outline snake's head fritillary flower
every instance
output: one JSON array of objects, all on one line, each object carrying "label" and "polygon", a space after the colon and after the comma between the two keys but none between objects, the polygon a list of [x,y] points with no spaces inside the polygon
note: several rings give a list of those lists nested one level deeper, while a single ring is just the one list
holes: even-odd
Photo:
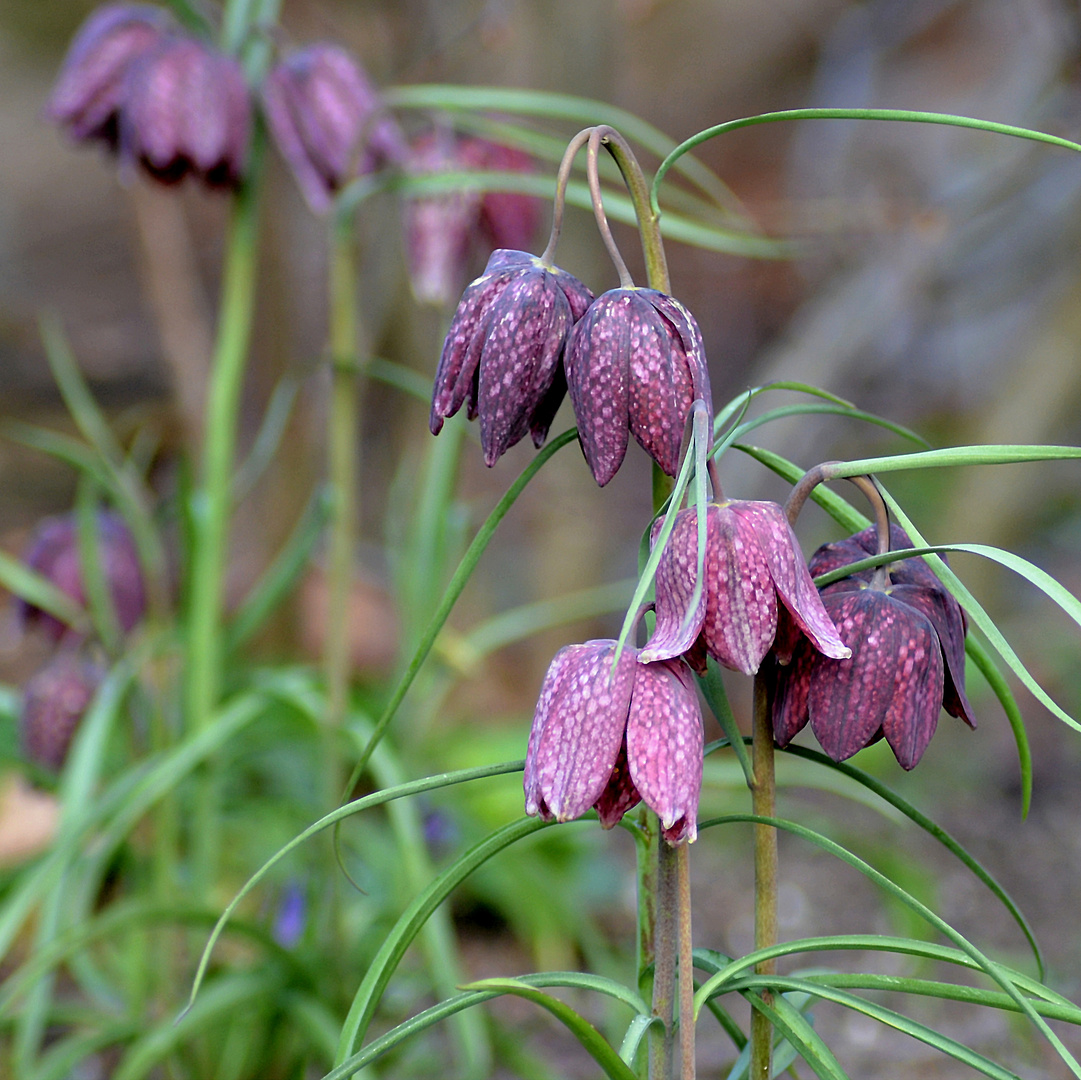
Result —
[{"label": "snake's head fritillary flower", "polygon": [[119,141],[118,120],[123,103],[126,72],[132,62],[152,49],[168,31],[170,23],[163,9],[143,4],[108,4],[95,11],[82,25],[72,42],[46,107],[48,115],[66,129],[77,142],[100,141],[115,150]]},{"label": "snake's head fritillary flower", "polygon": [[[523,249],[531,243],[540,223],[540,204],[538,198],[511,192],[458,190],[406,199],[403,206],[407,259],[414,296],[422,302],[447,305],[460,290],[465,274],[478,245],[486,244],[488,249]],[[425,133],[413,142],[405,168],[410,175],[427,175],[455,170],[515,172],[532,172],[532,159],[525,152],[475,137],[457,135],[444,129]]]},{"label": "snake's head fritillary flower", "polygon": [[139,165],[155,179],[170,185],[192,174],[211,187],[235,188],[241,183],[246,165],[251,127],[252,105],[242,68],[234,57],[226,56],[197,39],[179,34],[168,34],[130,64],[125,74],[124,99],[119,118],[120,151],[123,159]]},{"label": "snake's head fritillary flower", "polygon": [[707,654],[724,666],[749,674],[755,674],[776,639],[780,606],[816,651],[835,658],[849,655],[815,588],[797,540],[782,508],[776,503],[732,500],[707,505],[704,580],[696,608],[691,610],[698,569],[698,510],[692,506],[679,512],[656,573],[656,630],[641,653],[644,660],[658,660],[690,653],[700,635]]},{"label": "snake's head fritillary flower", "polygon": [[600,295],[575,327],[567,346],[565,366],[584,456],[598,485],[605,486],[623,463],[630,433],[668,476],[676,476],[686,421],[696,398],[705,402],[712,416],[712,403],[707,365],[700,331],[691,313],[674,298],[653,289],[619,288]]},{"label": "snake's head fritillary flower", "polygon": [[334,44],[318,43],[289,54],[273,68],[262,87],[263,107],[269,130],[312,211],[324,214],[331,206],[334,194],[350,180],[404,160],[406,153],[405,141],[395,121],[386,113],[380,95],[356,59],[346,50]]},{"label": "snake's head fritillary flower", "polygon": [[[103,575],[110,590],[118,621],[125,632],[131,631],[144,616],[146,608],[145,586],[133,538],[123,518],[112,512],[103,511],[97,515],[98,547]],[[82,607],[86,602],[80,559],[76,520],[73,514],[43,519],[35,530],[24,556],[24,562]],[[17,600],[16,616],[23,626],[39,625],[52,640],[58,641],[69,633],[69,628],[52,615],[22,600]]]},{"label": "snake's head fritillary flower", "polygon": [[658,814],[665,838],[672,843],[695,840],[697,807],[701,784],[703,739],[700,707],[689,669],[679,660],[640,664],[637,650],[625,646],[613,671],[616,641],[599,640],[566,647],[553,658],[537,704],[527,752],[524,780],[527,812],[550,820],[569,821],[595,806],[605,827],[612,827],[641,799]]},{"label": "snake's head fritillary flower", "polygon": [[430,418],[430,431],[438,435],[444,421],[466,404],[470,419],[479,416],[482,447],[486,464],[492,466],[506,450],[530,433],[536,446],[541,446],[566,391],[562,362],[567,335],[592,300],[592,293],[576,278],[557,267],[547,266],[527,252],[500,249],[493,253],[482,276],[467,287],[450,326],[436,375]]},{"label": "snake's head fritillary flower", "polygon": [[105,673],[101,668],[72,649],[63,648],[47,664],[29,679],[24,689],[20,726],[23,751],[28,759],[50,770],[59,770],[65,761],[72,739]]},{"label": "snake's head fritillary flower", "polygon": [[[890,564],[889,580],[884,587],[875,586],[872,571],[860,571],[825,588],[821,598],[853,655],[849,660],[829,661],[798,645],[789,668],[779,671],[773,709],[774,732],[779,745],[785,746],[808,721],[824,750],[836,760],[843,760],[880,737],[885,737],[901,766],[909,770],[918,763],[935,731],[941,708],[975,726],[964,688],[964,618],[962,610],[923,559],[913,558]],[[867,557],[878,549],[873,528],[819,549],[809,562],[811,573],[822,574]],[[902,528],[891,526],[891,548],[912,547]]]}]

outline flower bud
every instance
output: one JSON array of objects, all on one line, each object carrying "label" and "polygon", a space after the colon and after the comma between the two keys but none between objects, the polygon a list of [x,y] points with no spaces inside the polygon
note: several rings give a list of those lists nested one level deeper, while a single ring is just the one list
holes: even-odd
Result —
[{"label": "flower bud", "polygon": [[24,753],[28,759],[48,769],[59,770],[65,761],[70,744],[79,724],[104,676],[102,669],[73,650],[62,649],[49,663],[29,679],[24,690],[20,727]]},{"label": "flower bud", "polygon": [[195,38],[170,33],[132,63],[126,71],[123,106],[120,113],[120,149],[123,159],[140,164],[153,178],[170,185],[191,173],[213,187],[236,187],[242,179],[247,157],[251,123],[251,102],[243,72],[237,59],[223,55]]},{"label": "flower bud", "polygon": [[385,112],[380,96],[358,63],[347,51],[333,44],[315,44],[286,56],[269,74],[263,88],[263,106],[269,130],[311,209],[318,214],[329,210],[333,195],[352,178],[372,172],[385,165],[402,161],[405,155],[405,143],[397,124]]},{"label": "flower bud", "polygon": [[712,406],[708,370],[701,335],[693,316],[676,299],[652,289],[619,288],[601,295],[576,325],[567,344],[565,364],[569,391],[578,423],[582,450],[596,481],[602,487],[610,481],[623,461],[630,432],[664,472],[673,477],[677,474],[686,420],[696,399],[704,400],[712,416]]},{"label": "flower bud", "polygon": [[[143,617],[146,607],[145,587],[133,539],[124,519],[112,512],[103,511],[97,515],[98,548],[105,580],[110,590],[119,623],[125,632],[131,631]],[[44,577],[81,607],[87,603],[82,577],[76,521],[72,514],[44,519],[36,528],[24,557],[25,564]],[[69,627],[50,614],[20,599],[17,603],[17,617],[23,626],[39,625],[49,637],[58,641],[69,632]]]},{"label": "flower bud", "polygon": [[118,116],[123,103],[126,72],[133,62],[154,48],[167,32],[170,24],[163,10],[144,4],[108,4],[95,11],[83,24],[73,40],[52,92],[47,108],[48,115],[68,130],[76,141],[101,140],[114,150],[118,142]]}]

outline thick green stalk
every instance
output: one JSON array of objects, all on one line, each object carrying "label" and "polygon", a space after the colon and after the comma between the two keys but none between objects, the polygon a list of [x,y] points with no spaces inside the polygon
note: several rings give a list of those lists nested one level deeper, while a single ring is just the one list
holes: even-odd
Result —
[{"label": "thick green stalk", "polygon": [[661,1021],[661,1030],[652,1029],[650,1041],[650,1080],[670,1080],[673,1074],[674,1044],[673,1020],[675,1000],[675,982],[679,927],[677,915],[677,855],[674,847],[662,839],[657,843],[657,878],[654,982],[652,1008],[652,1015]]},{"label": "thick green stalk", "polygon": [[[754,830],[755,902],[755,950],[773,947],[777,941],[777,903],[778,865],[777,832],[771,825],[755,824]],[[752,790],[752,805],[754,815],[771,818],[775,816],[776,793],[774,751],[768,683],[761,673],[754,679],[754,703],[752,760],[754,779]],[[772,1024],[764,1013],[754,1009],[751,1020],[751,1054],[749,1080],[769,1080],[771,1070]],[[776,961],[772,959],[756,964],[755,973],[768,976],[776,973]],[[769,991],[762,991],[762,998],[769,1001],[773,998]]]},{"label": "thick green stalk", "polygon": [[[349,644],[348,609],[352,580],[357,507],[357,462],[359,421],[356,302],[356,264],[350,216],[342,215],[333,223],[330,247],[329,276],[332,383],[328,438],[329,474],[332,503],[327,571],[328,605],[324,661],[327,692],[326,726],[331,739],[344,718],[349,684]],[[326,762],[331,774],[326,777],[330,801],[336,798],[341,781],[332,760]]]},{"label": "thick green stalk", "polygon": [[676,848],[677,868],[677,900],[679,931],[679,996],[681,1080],[695,1080],[696,1074],[692,929],[689,854],[689,843],[682,843]]}]

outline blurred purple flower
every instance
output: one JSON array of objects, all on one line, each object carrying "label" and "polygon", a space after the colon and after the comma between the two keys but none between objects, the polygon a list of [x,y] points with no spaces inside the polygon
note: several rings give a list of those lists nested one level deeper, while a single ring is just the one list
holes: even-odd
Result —
[{"label": "blurred purple flower", "polygon": [[290,949],[296,946],[303,934],[306,925],[307,901],[305,890],[297,880],[289,880],[283,888],[276,912],[273,929],[273,937],[283,948]]},{"label": "blurred purple flower", "polygon": [[346,50],[334,44],[317,43],[288,55],[273,68],[263,85],[263,106],[269,130],[311,209],[318,214],[329,210],[334,194],[352,179],[405,159],[405,141],[395,121],[385,111],[381,98],[356,59]]},{"label": "blurred purple flower", "polygon": [[[531,243],[540,221],[540,201],[534,197],[512,193],[457,190],[442,194],[405,199],[403,207],[407,259],[413,291],[418,300],[446,306],[461,289],[461,281],[477,243],[482,239],[492,248],[524,249]],[[530,172],[533,160],[524,152],[474,137],[459,136],[443,129],[423,134],[413,144],[405,167],[415,177],[457,170]]]},{"label": "blurred purple flower", "polygon": [[28,759],[50,770],[59,770],[64,763],[73,737],[104,676],[104,671],[96,664],[84,658],[74,649],[65,648],[57,652],[49,662],[29,679],[24,689],[20,726],[23,749]]},{"label": "blurred purple flower", "polygon": [[65,128],[78,141],[100,140],[115,150],[119,139],[118,117],[124,101],[125,76],[130,65],[160,42],[171,25],[163,9],[143,4],[107,4],[90,15],[80,28],[72,42],[47,105],[47,114]]},{"label": "blurred purple flower", "polygon": [[527,813],[549,820],[569,821],[595,806],[606,829],[617,824],[625,812],[642,800],[659,816],[665,838],[672,843],[694,840],[702,771],[703,732],[700,708],[690,669],[679,659],[640,664],[637,650],[625,646],[613,674],[614,640],[596,640],[563,648],[552,661],[540,693],[527,750],[524,780]]},{"label": "blurred purple flower", "polygon": [[[960,607],[921,558],[893,563],[884,589],[875,584],[872,571],[861,572],[823,588],[821,598],[853,655],[847,660],[831,661],[798,644],[788,669],[779,669],[773,704],[773,723],[776,742],[784,747],[809,721],[816,737],[828,756],[841,761],[884,736],[902,767],[909,770],[918,763],[936,729],[942,707],[974,726],[964,689],[964,619]],[[818,575],[871,555],[878,549],[873,529],[842,541],[821,547],[810,560],[811,571]],[[892,527],[891,544],[898,547],[912,546],[903,530]]]},{"label": "blurred purple flower", "polygon": [[[118,621],[125,632],[130,632],[142,618],[146,609],[145,586],[133,538],[123,518],[113,512],[103,511],[97,515],[98,545],[104,578],[110,590]],[[81,572],[76,520],[74,514],[45,518],[37,525],[24,556],[24,562],[82,607],[87,603]],[[52,638],[57,641],[69,633],[70,628],[53,616],[21,599],[16,600],[16,616],[23,626],[38,625]]]},{"label": "blurred purple flower", "polygon": [[592,294],[578,279],[556,267],[549,267],[527,252],[499,249],[492,254],[483,275],[466,288],[448,332],[436,375],[430,418],[430,431],[438,435],[445,418],[452,416],[466,403],[470,419],[480,416],[481,441],[486,464],[491,467],[505,451],[531,432],[535,446],[542,445],[567,388],[562,365],[564,345],[572,326],[592,301]]},{"label": "blurred purple flower", "polygon": [[676,476],[686,421],[694,401],[701,398],[713,414],[708,369],[700,331],[691,313],[674,298],[652,289],[619,288],[600,295],[576,325],[567,344],[565,362],[567,382],[578,425],[583,452],[596,481],[602,487],[610,481],[623,462],[630,433],[666,474]]},{"label": "blurred purple flower", "polygon": [[161,183],[173,184],[191,173],[212,187],[238,187],[246,165],[251,124],[251,101],[242,69],[235,58],[223,55],[197,39],[171,33],[137,58],[126,70],[123,105],[120,114],[120,150],[122,158],[138,164]]},{"label": "blurred purple flower", "polygon": [[701,635],[703,650],[724,666],[754,675],[777,638],[779,601],[814,650],[835,658],[849,655],[815,588],[797,540],[782,508],[773,502],[729,501],[706,506],[706,545],[703,586],[695,611],[690,611],[698,570],[697,510],[693,506],[679,512],[656,573],[656,630],[642,651],[644,661],[664,659],[690,653]]}]

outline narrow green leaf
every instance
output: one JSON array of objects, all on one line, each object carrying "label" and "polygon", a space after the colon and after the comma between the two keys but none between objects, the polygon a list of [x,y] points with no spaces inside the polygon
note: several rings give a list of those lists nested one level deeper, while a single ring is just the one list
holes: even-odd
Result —
[{"label": "narrow green leaf", "polygon": [[115,655],[120,648],[123,632],[113,598],[113,591],[106,577],[106,565],[99,526],[98,484],[87,474],[82,474],[77,489],[75,507],[77,542],[81,580],[96,632],[109,653]]},{"label": "narrow green leaf", "polygon": [[828,480],[903,470],[979,465],[1012,464],[1060,460],[1081,460],[1081,447],[1037,444],[984,444],[943,448],[912,453],[854,460],[835,463],[828,467]]},{"label": "narrow green leaf", "polygon": [[276,864],[298,846],[321,831],[350,816],[393,800],[474,780],[520,771],[525,763],[519,760],[435,775],[362,797],[338,808],[314,823],[281,848],[251,876],[220,916],[203,950],[193,983],[188,1005],[194,1001],[207,968],[215,944],[241,901]]},{"label": "narrow green leaf", "polygon": [[86,633],[89,628],[88,614],[65,593],[59,589],[46,578],[31,569],[27,565],[0,550],[0,585],[13,595],[25,600],[30,605],[41,609],[81,633]]},{"label": "narrow green leaf", "polygon": [[566,1027],[593,1058],[610,1080],[637,1080],[636,1074],[603,1037],[594,1026],[564,1002],[522,981],[513,979],[485,979],[467,986],[466,990],[486,991],[491,990],[524,998],[545,1009]]},{"label": "narrow green leaf", "polygon": [[629,1023],[620,1046],[619,1053],[620,1059],[633,1069],[635,1060],[644,1037],[651,1026],[662,1023],[660,1017],[655,1017],[647,1013],[639,1013],[634,1016]]},{"label": "narrow green leaf", "polygon": [[927,441],[909,428],[872,413],[857,409],[847,404],[804,403],[776,408],[744,422],[736,428],[733,435],[734,439],[741,440],[751,431],[766,424],[793,417],[812,415],[836,415],[865,422],[885,429],[923,447],[929,447]]},{"label": "narrow green leaf", "polygon": [[729,704],[719,666],[710,657],[707,661],[707,674],[698,678],[698,685],[708,706],[721,727],[742,768],[748,788],[753,787],[754,781],[752,762],[743,736]]},{"label": "narrow green leaf", "polygon": [[760,994],[751,994],[747,995],[753,1008],[767,1016],[777,1031],[822,1080],[849,1080],[847,1075],[829,1048],[807,1020],[783,995],[777,995],[770,999]]},{"label": "narrow green leaf", "polygon": [[[975,960],[986,975],[999,985],[1018,1005],[1021,1011],[1041,1032],[1074,1076],[1081,1078],[1081,1066],[1055,1033],[1037,1013],[1028,999],[1021,994],[1016,983],[1002,966],[993,962],[962,935],[929,908],[883,874],[827,837],[794,822],[776,818],[750,814],[736,814],[699,822],[699,830],[715,825],[739,822],[765,824],[792,833],[832,854],[854,868],[907,906]],[[719,978],[715,975],[695,995],[696,1015],[713,979]]]},{"label": "narrow green leaf", "polygon": [[238,467],[234,475],[233,488],[234,498],[238,503],[244,499],[264,473],[279,449],[295,402],[299,387],[297,378],[287,375],[279,380],[272,393],[261,423],[247,457]]},{"label": "narrow green leaf", "polygon": [[430,403],[432,395],[432,382],[430,378],[402,364],[380,358],[370,358],[363,363],[362,370],[365,375],[397,389],[425,403]]}]

